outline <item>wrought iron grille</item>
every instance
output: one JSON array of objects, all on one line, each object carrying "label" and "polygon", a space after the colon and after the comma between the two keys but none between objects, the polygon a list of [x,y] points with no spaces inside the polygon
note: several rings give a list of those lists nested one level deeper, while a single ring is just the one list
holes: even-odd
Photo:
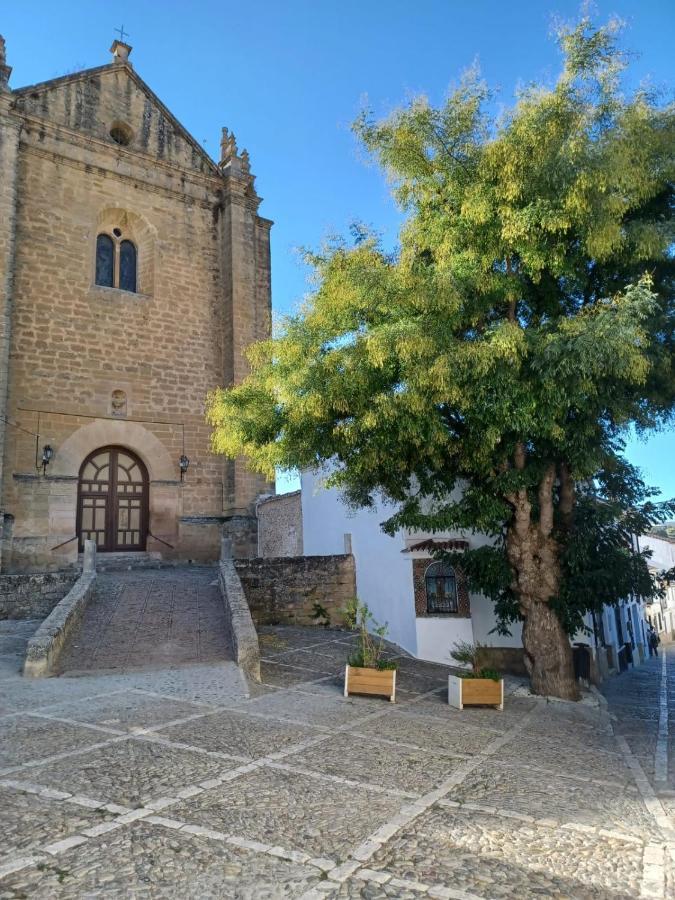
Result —
[{"label": "wrought iron grille", "polygon": [[427,602],[427,614],[452,614],[458,612],[458,605],[457,582],[455,571],[452,567],[441,563],[434,563],[427,570],[425,576],[425,583]]}]

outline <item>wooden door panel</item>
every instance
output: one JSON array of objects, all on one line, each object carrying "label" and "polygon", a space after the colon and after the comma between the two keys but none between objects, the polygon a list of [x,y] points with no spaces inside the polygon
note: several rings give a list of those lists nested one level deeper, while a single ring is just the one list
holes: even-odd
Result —
[{"label": "wooden door panel", "polygon": [[99,551],[106,552],[122,550],[136,551],[145,549],[148,517],[148,478],[144,465],[135,455],[123,448],[109,447],[95,452],[86,459],[81,468],[78,489],[77,530],[81,550],[85,539],[95,539]]}]

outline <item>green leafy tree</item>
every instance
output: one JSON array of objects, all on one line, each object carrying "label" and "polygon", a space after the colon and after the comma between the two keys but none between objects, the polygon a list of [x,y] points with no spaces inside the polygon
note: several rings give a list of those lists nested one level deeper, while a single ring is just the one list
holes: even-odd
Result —
[{"label": "green leafy tree", "polygon": [[440,109],[419,98],[381,123],[362,115],[354,129],[390,177],[395,196],[407,214],[397,253],[387,254],[373,235],[357,227],[353,246],[340,241],[311,256],[317,288],[298,314],[285,319],[278,337],[250,349],[251,375],[240,385],[213,393],[208,406],[216,450],[232,456],[244,454],[255,468],[271,475],[276,467],[329,467],[330,479],[353,504],[369,505],[380,495],[398,506],[383,528],[472,529],[494,536],[494,546],[466,552],[460,559],[473,583],[494,600],[502,625],[522,619],[525,656],[534,692],[576,697],[568,635],[580,625],[585,612],[635,591],[651,592],[645,556],[630,553],[630,532],[673,513],[673,504],[659,506],[621,454],[627,429],[650,430],[670,421],[675,399],[672,222],[675,131],[674,110],[644,89],[626,99],[619,88],[624,63],[614,23],[596,29],[587,19],[558,33],[565,63],[554,86],[528,86],[499,121],[490,116],[490,92],[471,72]]}]

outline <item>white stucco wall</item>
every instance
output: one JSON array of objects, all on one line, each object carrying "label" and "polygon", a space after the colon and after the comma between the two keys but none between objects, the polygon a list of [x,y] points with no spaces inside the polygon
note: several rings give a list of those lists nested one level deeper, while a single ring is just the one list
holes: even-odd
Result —
[{"label": "white stucco wall", "polygon": [[421,659],[451,664],[450,650],[457,641],[478,641],[489,646],[521,647],[521,625],[517,622],[512,628],[512,636],[490,634],[496,623],[493,603],[481,595],[471,594],[472,619],[439,616],[419,617],[415,616],[412,560],[417,557],[429,558],[427,553],[401,551],[429,537],[440,539],[461,537],[468,539],[473,547],[489,543],[490,539],[481,534],[469,533],[440,534],[400,532],[392,538],[382,532],[379,524],[395,512],[391,505],[382,504],[375,510],[350,510],[341,502],[338,490],[325,488],[321,477],[305,471],[301,478],[303,537],[303,554],[308,555],[344,553],[344,535],[351,534],[351,544],[356,563],[357,592],[360,599],[367,603],[376,619],[388,623],[390,640]]},{"label": "white stucco wall", "polygon": [[303,550],[305,555],[345,553],[344,535],[349,533],[356,564],[357,592],[359,599],[367,604],[378,622],[388,622],[388,639],[417,656],[417,639],[413,592],[412,568],[409,556],[401,552],[405,546],[402,536],[389,537],[381,531],[380,523],[393,514],[394,509],[383,504],[376,510],[361,509],[354,513],[347,509],[336,490],[323,487],[321,477],[305,471],[301,476],[302,494]]},{"label": "white stucco wall", "polygon": [[[661,637],[668,636],[675,636],[675,584],[671,583],[665,586],[666,594],[664,598],[659,598],[645,608],[645,613],[651,620],[655,628],[661,632]],[[649,569],[656,575],[675,568],[675,542],[653,535],[643,535],[638,538],[640,549],[649,549],[653,552],[649,563]]]},{"label": "white stucco wall", "polygon": [[522,648],[522,622],[511,623],[509,627],[511,635],[502,635],[493,631],[496,625],[496,618],[492,601],[480,594],[471,594],[471,607],[473,624],[474,640],[486,646],[513,647]]},{"label": "white stucco wall", "polygon": [[652,556],[649,562],[650,569],[657,571],[669,570],[675,566],[675,542],[653,535],[643,535],[638,538],[640,550],[648,549],[652,551]]},{"label": "white stucco wall", "polygon": [[448,665],[458,665],[449,655],[455,643],[462,641],[473,643],[474,635],[471,618],[458,618],[429,616],[416,618],[418,654],[419,658]]}]

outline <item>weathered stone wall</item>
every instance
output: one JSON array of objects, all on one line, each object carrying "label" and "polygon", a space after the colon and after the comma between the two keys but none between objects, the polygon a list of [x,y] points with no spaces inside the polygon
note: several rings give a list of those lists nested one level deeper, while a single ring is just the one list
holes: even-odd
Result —
[{"label": "weathered stone wall", "polygon": [[78,578],[78,572],[12,575],[0,575],[0,619],[45,619],[72,587]]},{"label": "weathered stone wall", "polygon": [[8,378],[8,364],[10,348],[12,317],[12,302],[16,229],[17,190],[20,124],[10,113],[11,96],[5,84],[8,73],[4,65],[4,43],[0,43],[0,530],[4,527],[4,512],[2,501],[2,488],[4,444],[6,429]]},{"label": "weathered stone wall", "polygon": [[263,558],[286,557],[294,557],[303,555],[302,507],[300,490],[292,493],[266,498],[260,501],[256,507],[258,522],[258,555]]},{"label": "weathered stone wall", "polygon": [[80,622],[86,608],[93,596],[97,572],[85,569],[71,589],[55,607],[28,642],[26,650],[23,673],[27,677],[47,677],[55,672],[59,658],[69,637]]},{"label": "weathered stone wall", "polygon": [[[268,335],[270,326],[269,222],[257,215],[258,200],[246,165],[228,144],[228,157],[217,167],[127,65],[111,65],[11,93],[0,155],[0,262],[6,258],[12,272],[0,278],[0,307],[11,286],[12,326],[4,481],[1,509],[14,518],[6,572],[63,568],[76,560],[75,526],[78,470],[86,454],[107,444],[129,447],[147,464],[150,482],[149,549],[165,556],[207,561],[217,559],[221,526],[230,516],[253,516],[256,497],[270,489],[262,478],[210,452],[210,428],[202,417],[206,395],[211,389],[241,378],[247,368],[243,352],[248,342]],[[96,234],[116,228],[138,248],[138,293],[95,285]],[[39,450],[50,443],[56,454],[45,475],[36,469],[36,435]],[[130,127],[131,142],[122,147],[110,137],[109,129],[119,120]],[[179,478],[178,460],[183,451],[191,461],[184,483]],[[14,169],[19,200],[16,222],[11,214]],[[240,551],[255,554],[255,545],[246,531]],[[112,407],[113,392],[124,393],[124,404]]]},{"label": "weathered stone wall", "polygon": [[478,659],[478,665],[482,668],[491,668],[495,669],[502,674],[508,674],[526,677],[528,675],[524,660],[524,652],[522,648],[514,647],[482,647]]},{"label": "weathered stone wall", "polygon": [[220,560],[219,569],[219,583],[226,616],[226,626],[235,661],[247,675],[257,681],[261,679],[260,664],[260,650],[257,635],[241,582],[232,559],[227,557]]},{"label": "weathered stone wall", "polygon": [[235,559],[235,567],[241,581],[255,625],[280,624],[317,625],[323,622],[312,617],[316,603],[327,609],[332,625],[343,623],[341,611],[347,601],[356,595],[355,564],[353,555],[332,555],[327,556],[239,559]]}]

